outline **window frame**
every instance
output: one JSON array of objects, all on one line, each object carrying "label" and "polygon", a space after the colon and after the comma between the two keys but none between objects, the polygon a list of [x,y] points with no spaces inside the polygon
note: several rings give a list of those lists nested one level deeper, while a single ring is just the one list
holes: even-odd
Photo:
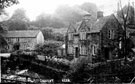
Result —
[{"label": "window frame", "polygon": [[68,36],[68,40],[73,40],[73,33],[69,33]]},{"label": "window frame", "polygon": [[[80,40],[86,40],[87,36],[86,38],[87,34],[86,32],[80,32]],[[85,34],[85,35],[84,36],[84,34]]]},{"label": "window frame", "polygon": [[114,30],[112,29],[111,28],[108,32],[108,38],[110,39],[114,39]]}]

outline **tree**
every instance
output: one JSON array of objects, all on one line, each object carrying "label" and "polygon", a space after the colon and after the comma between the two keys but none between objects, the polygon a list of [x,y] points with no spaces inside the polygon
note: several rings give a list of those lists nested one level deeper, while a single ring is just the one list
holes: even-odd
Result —
[{"label": "tree", "polygon": [[29,20],[26,15],[25,12],[25,10],[23,9],[19,9],[15,10],[15,11],[11,18],[8,20],[9,30],[27,30],[29,25]]},{"label": "tree", "polygon": [[[3,9],[11,6],[14,4],[18,4],[19,3],[18,0],[0,0],[0,11],[1,9],[0,14],[1,16],[4,11],[3,10]],[[0,44],[1,46],[0,47],[4,47],[2,46],[7,45],[7,43],[3,36],[1,34],[4,32],[5,28],[5,24],[4,26],[1,22],[0,27],[0,32],[1,30],[0,37]]]},{"label": "tree", "polygon": [[13,5],[14,4],[18,4],[19,3],[18,0],[0,0],[0,4],[1,2],[0,7],[2,9],[3,9]]},{"label": "tree", "polygon": [[45,41],[45,43],[44,44],[40,44],[36,45],[36,51],[39,53],[37,54],[42,54],[46,56],[52,56],[57,55],[57,48],[63,43],[56,41],[51,40],[49,41]]},{"label": "tree", "polygon": [[41,30],[44,36],[44,39],[47,40],[54,39],[53,33],[52,29],[43,29]]},{"label": "tree", "polygon": [[31,24],[37,27],[42,27],[40,28],[47,27],[60,28],[65,26],[65,23],[64,25],[63,21],[56,17],[51,15],[42,13],[41,15],[40,13],[40,15],[36,17],[36,20],[31,22]]},{"label": "tree", "polygon": [[21,43],[17,42],[13,45],[14,50],[19,50],[20,46],[20,44]]},{"label": "tree", "polygon": [[57,41],[64,41],[64,35],[59,33],[55,33],[53,34],[55,38],[53,38]]},{"label": "tree", "polygon": [[134,9],[130,4],[130,2],[128,2],[128,6],[126,6],[122,8],[121,0],[120,0],[118,4],[119,4],[118,7],[120,10],[118,10],[117,15],[120,19],[118,20],[121,25],[121,27],[122,27],[124,32],[122,37],[120,38],[122,38],[123,46],[123,54],[125,58],[125,62],[127,59],[127,55],[128,53],[126,49],[127,47],[127,39],[128,39],[127,35],[126,31],[127,33],[127,28],[129,28],[129,24],[133,24],[130,22],[133,22],[134,18]]}]

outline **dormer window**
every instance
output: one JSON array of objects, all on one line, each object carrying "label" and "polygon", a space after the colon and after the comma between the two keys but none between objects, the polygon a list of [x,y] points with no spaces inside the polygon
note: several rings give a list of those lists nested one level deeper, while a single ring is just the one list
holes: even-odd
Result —
[{"label": "dormer window", "polygon": [[86,32],[80,32],[80,40],[86,40]]},{"label": "dormer window", "polygon": [[109,29],[108,34],[109,39],[114,39],[114,30],[110,30]]}]

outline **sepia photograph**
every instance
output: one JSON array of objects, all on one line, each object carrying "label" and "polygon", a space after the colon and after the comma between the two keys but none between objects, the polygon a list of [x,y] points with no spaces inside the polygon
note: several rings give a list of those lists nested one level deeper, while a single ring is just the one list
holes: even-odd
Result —
[{"label": "sepia photograph", "polygon": [[0,83],[27,84],[53,84],[57,83],[61,84],[68,83],[75,83],[79,84],[86,83],[90,84],[93,83],[101,83],[105,84],[112,83],[127,83],[131,84],[135,83],[135,0],[0,0]]}]

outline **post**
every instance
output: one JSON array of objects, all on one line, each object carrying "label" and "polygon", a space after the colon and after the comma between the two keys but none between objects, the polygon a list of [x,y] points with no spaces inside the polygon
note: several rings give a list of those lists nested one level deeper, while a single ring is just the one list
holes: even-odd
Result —
[{"label": "post", "polygon": [[125,63],[127,61],[127,57],[126,46],[127,45],[126,42],[126,21],[124,21],[124,51],[125,59]]},{"label": "post", "polygon": [[1,82],[1,55],[0,57],[0,84]]},{"label": "post", "polygon": [[28,76],[26,76],[26,84],[28,84]]}]

